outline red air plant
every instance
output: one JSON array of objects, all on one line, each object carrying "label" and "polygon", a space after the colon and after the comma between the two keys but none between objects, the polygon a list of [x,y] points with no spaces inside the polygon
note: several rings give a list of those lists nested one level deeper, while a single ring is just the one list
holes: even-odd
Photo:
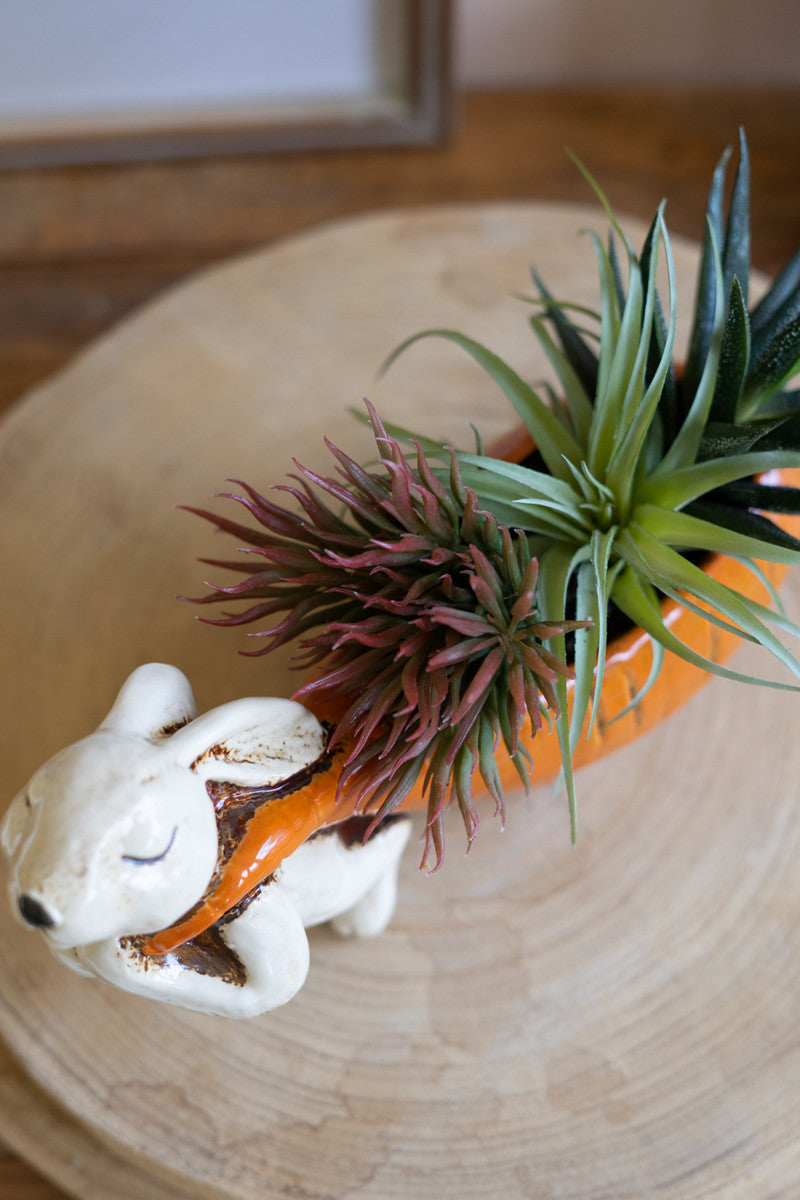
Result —
[{"label": "red air plant", "polygon": [[540,619],[534,605],[538,566],[525,537],[479,509],[476,494],[463,485],[454,452],[447,472],[434,473],[418,443],[413,466],[368,403],[369,416],[379,452],[380,473],[370,473],[326,440],[338,464],[339,480],[323,477],[297,464],[296,486],[278,487],[296,498],[300,512],[278,506],[241,483],[244,495],[225,495],[246,507],[260,528],[250,528],[203,510],[189,509],[248,544],[247,552],[265,561],[260,571],[238,562],[202,560],[248,574],[243,583],[215,587],[198,602],[253,601],[246,609],[209,623],[227,626],[264,622],[283,612],[283,619],[250,635],[269,639],[258,655],[300,638],[296,662],[311,674],[294,696],[319,713],[335,714],[330,747],[342,746],[344,754],[339,793],[354,789],[357,810],[375,812],[373,825],[397,808],[420,777],[428,804],[424,863],[443,861],[443,813],[453,796],[458,803],[470,843],[479,828],[471,781],[477,769],[502,816],[503,795],[494,755],[501,741],[525,784],[532,764],[519,742],[520,727],[528,719],[535,731],[542,724],[542,698],[556,719],[560,714],[553,684],[558,676],[572,677],[572,669],[542,643],[586,623]]}]

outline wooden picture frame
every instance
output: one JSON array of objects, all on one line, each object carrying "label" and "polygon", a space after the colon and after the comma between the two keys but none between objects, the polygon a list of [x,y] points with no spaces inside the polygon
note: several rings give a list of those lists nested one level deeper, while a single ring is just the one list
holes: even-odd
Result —
[{"label": "wooden picture frame", "polygon": [[448,135],[450,116],[450,0],[365,0],[375,32],[375,68],[382,85],[373,92],[340,97],[321,103],[313,98],[243,105],[217,106],[110,113],[99,106],[95,113],[58,113],[54,120],[0,121],[0,168],[180,158],[285,151],[439,143]]}]

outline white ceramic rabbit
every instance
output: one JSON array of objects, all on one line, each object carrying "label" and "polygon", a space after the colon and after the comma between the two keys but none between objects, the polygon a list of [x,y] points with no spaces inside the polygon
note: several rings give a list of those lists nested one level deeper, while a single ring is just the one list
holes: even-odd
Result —
[{"label": "white ceramic rabbit", "polygon": [[217,821],[208,783],[223,781],[246,788],[276,785],[303,771],[325,752],[326,732],[313,715],[296,702],[272,698],[241,699],[198,716],[191,688],[179,669],[150,663],[137,669],[124,684],[108,716],[94,733],[57,754],[37,772],[12,803],[0,830],[1,845],[10,865],[9,895],[20,920],[40,930],[56,955],[79,972],[96,975],[124,989],[195,1010],[245,1018],[284,1004],[303,986],[310,963],[306,927],[328,921],[342,934],[372,935],[384,930],[395,909],[398,865],[409,834],[407,818],[383,826],[363,845],[339,837],[335,826],[306,841],[243,903],[216,923],[208,935],[173,952],[153,957],[142,954],[135,937],[172,925],[200,900],[214,874],[220,851]]}]

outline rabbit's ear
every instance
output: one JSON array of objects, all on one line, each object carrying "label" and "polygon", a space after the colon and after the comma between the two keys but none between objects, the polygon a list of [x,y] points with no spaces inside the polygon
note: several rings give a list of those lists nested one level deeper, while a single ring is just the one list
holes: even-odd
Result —
[{"label": "rabbit's ear", "polygon": [[247,786],[269,786],[291,776],[318,759],[325,749],[327,738],[325,730],[311,713],[297,702],[278,698],[248,698],[231,702],[206,713],[175,733],[170,740],[170,752],[181,764],[189,767],[204,780],[219,780]]},{"label": "rabbit's ear", "polygon": [[124,683],[111,710],[99,729],[141,736],[147,739],[154,739],[165,736],[194,719],[197,709],[192,690],[184,674],[175,667],[159,663],[150,663],[137,668]]}]

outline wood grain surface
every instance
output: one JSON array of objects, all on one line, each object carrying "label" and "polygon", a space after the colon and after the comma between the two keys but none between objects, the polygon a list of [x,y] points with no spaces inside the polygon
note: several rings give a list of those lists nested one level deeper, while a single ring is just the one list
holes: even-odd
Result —
[{"label": "wood grain surface", "polygon": [[[466,100],[460,133],[446,150],[330,154],[169,165],[9,173],[0,177],[0,199],[5,217],[0,230],[0,310],[4,319],[0,340],[0,399],[6,403],[31,383],[38,381],[116,319],[186,273],[218,257],[243,250],[328,217],[403,204],[413,207],[430,202],[544,195],[585,199],[585,192],[560,148],[569,143],[600,173],[615,203],[645,217],[664,192],[670,192],[670,227],[694,235],[702,213],[709,172],[723,142],[731,140],[737,122],[746,120],[753,150],[755,183],[754,258],[766,270],[774,270],[800,240],[799,106],[797,93],[702,96],[682,92],[627,95],[534,93],[476,96]],[[719,1194],[749,1196],[795,1196],[800,1175],[789,1147],[798,1135],[791,1106],[780,1114],[771,1110],[769,1096],[784,1089],[792,1094],[795,1048],[790,1016],[793,1009],[791,976],[772,978],[785,961],[779,952],[787,945],[785,922],[795,901],[774,839],[792,824],[781,797],[775,826],[750,828],[750,810],[741,815],[745,825],[716,851],[711,876],[704,863],[718,831],[713,817],[716,802],[739,813],[739,804],[719,795],[716,783],[701,775],[711,814],[699,818],[694,808],[680,806],[675,821],[684,820],[698,841],[682,851],[687,859],[679,867],[690,878],[699,869],[697,887],[689,889],[686,904],[695,903],[688,927],[701,926],[730,901],[730,862],[759,860],[752,886],[763,881],[768,898],[750,916],[734,908],[745,921],[733,927],[733,947],[741,947],[732,995],[722,1006],[727,1016],[714,1028],[704,1006],[715,992],[708,977],[720,948],[707,942],[711,957],[697,979],[692,973],[677,980],[661,965],[651,979],[664,993],[648,995],[652,1014],[667,1019],[682,984],[690,983],[697,993],[676,1027],[673,1044],[654,1039],[651,1055],[639,1056],[641,1046],[648,1046],[645,1024],[637,1032],[626,1028],[627,1043],[620,1058],[597,1049],[610,1046],[607,1024],[599,1038],[595,1026],[590,1044],[580,1043],[539,1065],[539,1082],[532,1092],[517,1070],[500,1089],[502,1101],[498,1107],[496,1080],[488,1079],[479,1100],[467,1092],[467,1101],[485,1115],[485,1122],[472,1123],[480,1146],[486,1126],[510,1145],[527,1130],[523,1109],[539,1113],[542,1094],[556,1102],[548,1114],[573,1113],[575,1143],[561,1146],[564,1186],[577,1184],[585,1157],[580,1141],[617,1117],[617,1125],[638,1147],[628,1165],[648,1160],[648,1146],[666,1136],[657,1115],[649,1125],[619,1119],[626,1105],[636,1108],[642,1091],[653,1078],[672,1090],[675,1108],[690,1111],[699,1093],[713,1103],[720,1087],[741,1100],[736,1121],[726,1100],[714,1121],[700,1118],[686,1150],[675,1149],[673,1177],[664,1172],[666,1195],[709,1196],[709,1178],[728,1189]],[[63,728],[65,695],[34,695],[32,705],[23,700],[24,715],[17,721],[18,684],[4,671],[4,715],[9,714],[12,731],[29,728],[33,710],[40,703],[46,732],[41,747],[46,754],[96,711],[103,692],[114,687],[139,638],[168,652],[176,645],[189,669],[197,662],[203,701],[211,703],[237,692],[242,664],[218,646],[209,662],[207,630],[201,641],[183,627],[176,644],[169,629],[160,630],[164,597],[176,589],[174,570],[187,570],[197,547],[170,533],[166,550],[173,559],[170,568],[157,568],[153,585],[158,593],[151,610],[134,616],[120,603],[115,613],[118,624],[108,663],[82,660],[79,651],[61,639],[64,618],[69,628],[66,639],[95,640],[90,621],[74,595],[69,598],[67,618],[55,615],[54,606],[36,609],[42,640],[36,653],[58,664],[58,679],[82,678],[76,712],[67,714],[69,730]],[[461,932],[478,923],[467,939],[471,952],[498,966],[499,987],[490,993],[459,970],[451,973],[453,949],[448,939],[430,949],[428,889],[417,895],[420,884],[411,864],[405,929],[400,939],[413,935],[431,955],[434,973],[447,981],[428,996],[452,1016],[456,1032],[437,1073],[422,1073],[428,1095],[437,1096],[441,1080],[462,1082],[482,1064],[500,1061],[506,1071],[517,1053],[510,1051],[511,1031],[525,1027],[529,1017],[505,997],[505,983],[517,968],[519,956],[493,950],[495,937],[507,934],[507,921],[497,910],[497,897],[474,894],[463,880],[459,846],[451,846],[452,883],[445,894],[444,908]],[[54,1123],[39,1136],[42,1144],[69,1147],[39,1165],[73,1195],[115,1196],[111,1186],[133,1187],[126,1175],[131,1166],[119,1167],[119,1146],[112,1141],[107,1169],[97,1165],[99,1141],[93,1126],[81,1126],[54,1101],[51,1080],[45,1093]],[[25,477],[32,495],[52,481],[52,458],[28,471],[39,450],[31,430],[40,427],[45,409],[50,441],[77,435],[86,408],[61,422],[64,395],[57,380],[51,392],[52,406],[35,398],[12,415],[26,414],[10,443],[5,429],[3,447],[14,446],[4,465],[4,480]],[[81,586],[101,588],[117,563],[129,559],[139,578],[153,568],[146,543],[155,533],[148,519],[138,530],[131,527],[131,513],[115,488],[114,504],[104,518],[106,538],[95,574]],[[558,892],[575,900],[569,884],[575,856],[564,861],[559,822],[539,797],[536,820],[546,811],[541,843],[530,847],[541,891],[556,883]],[[635,823],[641,816],[604,799],[613,782],[589,786],[593,803],[603,817],[583,812],[583,833],[591,834],[593,820],[612,823],[593,851],[580,849],[593,863],[633,829],[633,846],[642,832],[646,842],[660,827],[643,829]],[[0,1070],[0,1122],[19,1154],[36,1159],[36,1122],[19,1119],[20,1108],[8,1069]],[[27,1200],[59,1194],[14,1159],[0,1158],[0,1192],[11,1200]],[[324,939],[311,949],[323,972],[333,970],[343,1008],[345,1029],[352,1033],[356,1025],[347,984],[347,954],[341,964],[341,946],[329,947]],[[505,1195],[548,1196],[543,1170],[530,1163],[524,1170],[518,1163],[513,1189]],[[674,1076],[656,1062],[656,1053],[675,1051],[675,1045],[700,1056],[689,1085],[680,1071]],[[399,1000],[375,982],[386,965],[380,955],[368,975],[367,1000],[384,1006],[399,1021]],[[540,934],[549,949],[542,957],[542,946],[533,946],[545,972],[558,960],[554,939],[561,935],[571,942],[562,920]],[[407,1122],[397,1134],[417,1143],[404,1149],[421,1161],[435,1150],[430,1136]],[[37,754],[23,736],[19,758],[8,776],[9,786],[36,764]],[[533,1011],[538,1038],[548,1032],[546,1014],[552,984],[543,982]],[[498,1115],[511,1094],[524,1101],[517,1117],[501,1134],[494,1130]],[[769,732],[782,716],[759,698],[757,712],[763,715],[759,745],[769,746]],[[373,1070],[375,1061],[397,1065],[398,1051],[372,1040],[366,1052]],[[607,902],[611,905],[622,889],[633,902],[634,925],[642,925],[635,908],[640,896],[626,872]],[[462,275],[461,284],[473,312],[484,320],[480,287]],[[625,786],[645,776],[648,786],[654,765],[648,757],[643,764],[626,764]],[[615,927],[623,976],[638,961],[635,947],[626,958],[624,933]],[[594,896],[609,880],[586,875],[581,865],[576,878]],[[508,868],[510,882],[524,893],[531,882],[519,866]],[[653,903],[672,904],[671,881],[662,873],[665,890],[657,890]],[[116,396],[114,413],[123,412],[132,390],[124,383]],[[790,778],[794,765],[786,755],[781,761],[778,788]],[[158,448],[155,461],[162,475],[176,468]],[[722,949],[723,979],[731,981],[730,944]],[[126,555],[112,544],[121,527],[129,536]],[[317,991],[310,1000],[313,1021],[327,999]],[[35,578],[36,568],[25,565],[22,575],[22,594]],[[719,1166],[697,1164],[712,1148],[721,1157]],[[181,362],[189,381],[202,374],[201,365]],[[588,928],[595,938],[603,938],[604,932],[593,915]],[[611,982],[602,972],[604,1004],[613,993]],[[307,1079],[296,1085],[305,1100],[314,1089]],[[109,460],[102,455],[91,464],[109,474]],[[670,923],[688,915],[685,904],[669,915]],[[27,414],[42,405],[25,436]],[[370,1183],[363,1181],[352,1195],[369,1194]],[[722,871],[722,890],[707,892],[707,885],[718,881]],[[742,1045],[750,1037],[752,1059],[743,1054]],[[433,1106],[437,1116],[447,1109],[447,1099]],[[687,763],[678,777],[685,782],[692,767]],[[67,1130],[55,1135],[58,1120],[66,1120]],[[600,969],[590,963],[585,967],[591,979]],[[644,1195],[633,1181],[627,1194]],[[767,924],[758,925],[758,914],[767,910]],[[325,1190],[317,1178],[317,1195],[336,1194]],[[768,1139],[764,1132],[768,1119],[775,1122]],[[131,386],[134,393],[146,380],[140,376]],[[551,1007],[551,1025],[563,1013]],[[175,485],[186,483],[179,466]],[[576,956],[585,950],[585,940],[579,939]],[[419,1044],[432,1052],[432,1044],[423,1037]],[[471,1172],[476,1162],[469,1154],[465,1160]],[[757,792],[761,781],[751,773],[750,778]],[[639,874],[653,866],[647,856]],[[496,865],[505,873],[506,861],[501,856]],[[325,1063],[333,1056],[317,1047]],[[388,977],[391,984],[399,982],[390,967]],[[52,499],[56,517],[62,499]],[[59,595],[65,578],[58,568]],[[619,867],[611,854],[609,872]],[[29,1076],[21,1076],[39,1097]],[[74,1173],[68,1177],[65,1162],[71,1162]],[[155,1189],[154,1175],[147,1173],[146,1179]],[[773,988],[765,1006],[762,993]],[[758,855],[766,837],[768,852]],[[615,1108],[608,1096],[625,1103]],[[187,437],[189,453],[195,445],[191,436]],[[329,278],[323,291],[336,288]],[[135,496],[135,509],[140,512],[140,495]],[[363,391],[363,375],[354,385]],[[643,954],[641,929],[637,949]],[[484,1151],[486,1162],[491,1162],[491,1151]],[[294,1034],[304,1046],[307,1037]],[[316,1128],[308,1113],[306,1125]],[[715,934],[725,941],[724,928]],[[541,1087],[547,1065],[547,1085]],[[128,639],[133,621],[133,644]]]}]

